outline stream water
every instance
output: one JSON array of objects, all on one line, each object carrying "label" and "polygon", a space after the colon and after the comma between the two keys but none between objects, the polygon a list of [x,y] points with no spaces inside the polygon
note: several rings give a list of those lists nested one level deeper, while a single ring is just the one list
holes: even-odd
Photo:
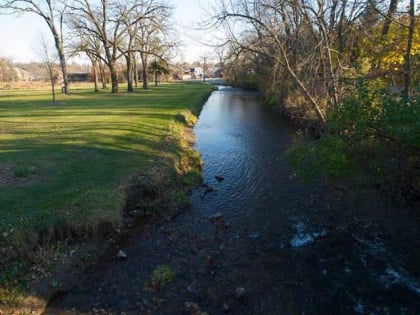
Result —
[{"label": "stream water", "polygon": [[[333,208],[340,204],[332,200],[327,187],[320,183],[302,185],[283,156],[292,144],[297,129],[277,116],[269,107],[259,104],[257,94],[228,87],[219,87],[205,105],[195,128],[196,148],[202,154],[205,185],[191,195],[192,206],[172,220],[137,232],[120,248],[129,256],[123,260],[115,258],[106,259],[92,268],[79,286],[51,304],[45,314],[206,314],[369,314],[420,314],[420,285],[418,279],[418,270],[410,271],[410,267],[400,261],[385,242],[395,234],[380,232],[376,225],[368,225],[362,220],[354,220],[349,224],[343,224],[345,216],[338,220]],[[161,265],[169,266],[174,278],[160,286],[150,286],[151,274]]]}]

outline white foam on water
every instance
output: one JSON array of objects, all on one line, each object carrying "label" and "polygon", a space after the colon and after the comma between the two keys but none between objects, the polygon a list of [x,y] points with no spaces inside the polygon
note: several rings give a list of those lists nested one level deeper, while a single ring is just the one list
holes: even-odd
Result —
[{"label": "white foam on water", "polygon": [[293,237],[290,241],[290,245],[293,247],[301,247],[312,243],[318,238],[327,235],[327,231],[323,230],[319,232],[311,232],[305,233],[305,224],[302,222],[298,222],[294,227],[296,228],[297,234],[293,236]]},{"label": "white foam on water", "polygon": [[353,307],[353,311],[356,313],[360,314],[364,314],[365,312],[365,306],[359,302]]},{"label": "white foam on water", "polygon": [[381,281],[385,286],[387,288],[394,284],[401,284],[405,286],[413,291],[418,295],[420,295],[420,284],[414,279],[404,270],[400,268],[398,272],[390,266],[388,266],[385,271],[385,274],[381,275],[380,278]]},{"label": "white foam on water", "polygon": [[295,247],[299,247],[304,246],[313,242],[314,240],[314,238],[309,234],[298,234],[294,236],[290,242],[291,246]]}]

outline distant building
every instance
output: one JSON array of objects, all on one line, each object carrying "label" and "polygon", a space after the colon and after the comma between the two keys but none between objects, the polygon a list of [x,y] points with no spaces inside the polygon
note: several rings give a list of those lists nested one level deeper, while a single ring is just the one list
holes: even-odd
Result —
[{"label": "distant building", "polygon": [[69,73],[67,74],[67,78],[69,82],[88,82],[90,79],[90,73],[88,72],[78,72],[76,73]]},{"label": "distant building", "polygon": [[186,80],[189,79],[202,79],[203,77],[203,69],[200,67],[193,67],[189,69],[184,71],[182,79]]},{"label": "distant building", "polygon": [[222,68],[218,67],[211,67],[207,69],[206,77],[215,78],[222,78],[223,76],[223,72]]},{"label": "distant building", "polygon": [[15,79],[17,81],[30,81],[34,80],[34,76],[28,71],[18,67],[14,67],[14,71],[16,76]]}]

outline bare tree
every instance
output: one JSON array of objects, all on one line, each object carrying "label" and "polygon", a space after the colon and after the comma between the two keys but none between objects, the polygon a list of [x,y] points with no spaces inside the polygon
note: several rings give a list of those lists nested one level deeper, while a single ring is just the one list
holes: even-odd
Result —
[{"label": "bare tree", "polygon": [[140,20],[137,27],[134,45],[134,50],[139,53],[142,66],[143,89],[148,89],[148,75],[149,57],[154,57],[165,62],[167,53],[175,46],[168,39],[168,35],[170,28],[168,21],[172,13],[172,8],[163,0],[158,0],[156,1],[150,0],[151,4],[153,2],[154,7],[151,7],[148,14],[144,14],[144,19]]},{"label": "bare tree", "polygon": [[[103,71],[102,61],[98,56],[102,55],[102,51],[101,44],[98,39],[90,34],[84,34],[80,33],[74,37],[78,39],[73,43],[73,54],[77,55],[84,52],[90,61],[92,66],[92,70],[94,78],[94,88],[95,92],[99,92],[99,77],[102,81],[102,86],[104,90],[106,87],[106,80]],[[71,23],[71,20],[68,22]]]},{"label": "bare tree", "polygon": [[45,37],[41,34],[34,50],[38,53],[41,59],[41,63],[46,72],[51,85],[52,99],[52,104],[55,105],[56,103],[56,96],[55,89],[57,81],[57,67],[55,55]]},{"label": "bare tree", "polygon": [[94,90],[95,92],[99,92],[99,74],[100,70],[99,63],[100,62],[98,58],[94,55],[89,52],[90,51],[86,51],[86,54],[90,61],[92,66],[93,77],[94,83]]},{"label": "bare tree", "polygon": [[151,25],[164,23],[163,16],[158,13],[166,11],[167,6],[163,0],[129,0],[124,2],[105,0],[98,1],[80,0],[74,0],[70,6],[71,10],[70,21],[71,28],[84,38],[90,38],[99,41],[101,46],[101,51],[91,49],[90,53],[94,55],[106,64],[110,73],[112,85],[112,93],[118,93],[118,78],[117,63],[120,58],[124,56],[127,64],[127,76],[129,83],[129,90],[132,91],[134,57],[135,53],[141,51],[149,54],[149,51],[144,50],[137,44],[143,29],[147,28]]},{"label": "bare tree", "polygon": [[[164,1],[158,0],[149,0],[147,1],[137,1],[139,4],[126,14],[125,21],[127,35],[122,43],[118,47],[126,61],[126,66],[127,88],[128,92],[133,92],[134,75],[134,71],[136,63],[136,58],[137,53],[153,54],[153,50],[143,51],[143,47],[152,47],[151,43],[157,36],[161,35],[164,28],[164,22],[168,16],[167,12],[170,8]],[[143,36],[144,34],[153,34],[153,36]]]},{"label": "bare tree", "polygon": [[[124,22],[126,29],[127,35],[124,40],[118,47],[119,50],[124,57],[126,62],[127,92],[134,92],[134,87],[133,85],[134,81],[134,70],[136,61],[135,60],[135,46],[136,38],[138,30],[141,20],[139,20],[133,24],[132,21],[137,19],[138,16],[143,16],[144,12],[142,6],[134,8],[134,10],[127,12],[125,17]],[[122,6],[121,11],[123,12],[125,11]]]},{"label": "bare tree", "polygon": [[231,59],[239,60],[241,55],[246,57],[254,67],[253,71],[263,78],[259,81],[266,86],[271,82],[269,89],[275,93],[279,90],[286,91],[285,85],[291,90],[298,89],[320,121],[325,121],[330,110],[338,109],[340,84],[342,75],[348,68],[353,67],[342,57],[350,55],[354,42],[351,38],[354,32],[355,25],[365,11],[369,2],[361,0],[352,1],[344,0],[317,0],[313,1],[303,0],[263,0],[251,2],[244,0],[219,0],[214,8],[215,25],[223,27],[227,36]]},{"label": "bare tree", "polygon": [[[221,0],[219,5],[220,10],[216,17],[217,21],[224,25],[231,39],[230,44],[239,48],[239,51],[251,51],[255,53],[266,55],[271,57],[273,61],[273,75],[276,75],[280,67],[286,70],[290,77],[296,84],[310,104],[311,104],[321,121],[325,121],[325,115],[313,95],[299,75],[298,69],[294,68],[288,49],[289,42],[286,40],[284,26],[282,22],[282,13],[288,13],[283,2],[275,1],[263,1],[251,4],[244,0],[239,0],[234,3]],[[292,6],[287,9],[297,9]],[[239,28],[241,33],[235,33]]]},{"label": "bare tree", "polygon": [[168,75],[170,73],[169,69],[169,65],[164,61],[166,60],[161,60],[159,61],[156,57],[155,60],[151,63],[150,67],[150,71],[153,73],[154,83],[155,86],[158,86],[158,82],[159,78],[162,74]]},{"label": "bare tree", "polygon": [[[83,37],[93,37],[100,42],[103,50],[103,54],[97,55],[108,67],[110,73],[112,85],[112,93],[118,93],[118,83],[117,60],[122,56],[117,47],[126,35],[122,17],[117,15],[116,4],[112,1],[102,0],[97,2],[86,0],[74,0],[70,6],[71,12],[71,27]],[[98,52],[90,51],[93,55]]]},{"label": "bare tree", "polygon": [[39,1],[31,0],[22,0],[4,1],[0,0],[0,10],[2,10],[6,13],[21,14],[30,13],[35,14],[42,18],[45,21],[53,36],[56,50],[59,58],[64,86],[64,92],[68,94],[68,86],[66,58],[63,40],[63,25],[64,27],[63,19],[67,6],[64,1],[54,0],[43,0]]},{"label": "bare tree", "polygon": [[17,74],[14,68],[12,61],[7,58],[3,57],[0,56],[0,82],[10,82],[14,80],[16,78]]}]

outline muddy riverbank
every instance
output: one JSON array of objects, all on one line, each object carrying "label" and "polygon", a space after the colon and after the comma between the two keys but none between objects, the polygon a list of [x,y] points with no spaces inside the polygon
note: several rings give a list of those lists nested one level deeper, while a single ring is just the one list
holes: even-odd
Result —
[{"label": "muddy riverbank", "polygon": [[[45,314],[290,314],[363,314],[417,314],[420,306],[418,301],[419,287],[417,279],[411,268],[416,268],[413,236],[417,233],[414,226],[407,230],[403,219],[385,224],[375,223],[361,213],[344,216],[340,213],[333,211],[328,213],[306,212],[304,221],[297,220],[284,229],[280,239],[271,239],[261,231],[233,224],[219,214],[207,216],[190,213],[183,213],[172,221],[145,227],[132,233],[125,243],[121,244],[108,254],[104,260],[88,270],[83,281],[72,291],[52,300]],[[173,271],[174,276],[170,283],[150,285],[154,269],[165,264]],[[120,259],[115,255],[118,250],[123,250],[128,256]]]}]

